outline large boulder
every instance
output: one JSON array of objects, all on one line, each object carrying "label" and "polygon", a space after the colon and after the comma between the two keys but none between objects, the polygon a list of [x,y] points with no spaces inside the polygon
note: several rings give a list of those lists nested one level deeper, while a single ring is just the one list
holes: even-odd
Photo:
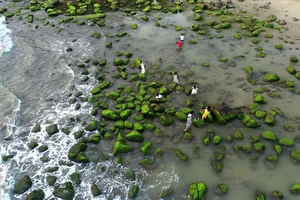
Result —
[{"label": "large boulder", "polygon": [[224,104],[216,104],[211,106],[211,113],[215,121],[220,124],[224,124],[229,121],[235,119],[238,115],[237,111],[230,107]]},{"label": "large boulder", "polygon": [[27,175],[24,176],[19,180],[15,183],[13,191],[14,194],[22,194],[28,190],[32,185],[32,183],[31,178]]}]

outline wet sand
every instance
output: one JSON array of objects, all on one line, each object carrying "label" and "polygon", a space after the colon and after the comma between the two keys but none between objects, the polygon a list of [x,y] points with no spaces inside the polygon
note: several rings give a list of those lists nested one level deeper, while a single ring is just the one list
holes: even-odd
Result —
[{"label": "wet sand", "polygon": [[264,0],[245,0],[241,2],[237,0],[233,0],[232,3],[233,2],[236,8],[236,10],[240,10],[242,9],[247,10],[247,13],[252,14],[256,17],[262,19],[267,19],[269,15],[276,15],[278,20],[285,20],[287,24],[285,26],[290,30],[286,32],[288,37],[289,36],[300,40],[300,34],[299,36],[300,28],[300,23],[299,19],[300,19],[299,11],[300,5],[300,1],[296,0],[283,0],[285,1],[277,0],[272,0],[268,1]]}]

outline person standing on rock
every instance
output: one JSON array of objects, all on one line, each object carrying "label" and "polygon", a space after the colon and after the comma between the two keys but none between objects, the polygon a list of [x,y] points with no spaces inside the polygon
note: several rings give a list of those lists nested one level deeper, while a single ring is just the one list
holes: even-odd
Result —
[{"label": "person standing on rock", "polygon": [[143,62],[142,61],[140,65],[141,67],[141,73],[144,74],[145,72],[145,63]]},{"label": "person standing on rock", "polygon": [[192,86],[191,96],[192,95],[194,95],[195,94],[196,96],[198,89],[196,86]]},{"label": "person standing on rock", "polygon": [[189,113],[188,115],[186,127],[184,131],[188,131],[186,130],[189,129],[191,127],[192,123],[192,114]]},{"label": "person standing on rock", "polygon": [[205,108],[204,114],[202,116],[202,120],[203,122],[205,118],[210,114],[211,108],[212,107],[208,106]]},{"label": "person standing on rock", "polygon": [[179,83],[177,72],[174,72],[173,75],[173,82],[177,83],[178,85]]},{"label": "person standing on rock", "polygon": [[184,40],[184,35],[182,33],[180,36],[180,40],[183,44]]}]

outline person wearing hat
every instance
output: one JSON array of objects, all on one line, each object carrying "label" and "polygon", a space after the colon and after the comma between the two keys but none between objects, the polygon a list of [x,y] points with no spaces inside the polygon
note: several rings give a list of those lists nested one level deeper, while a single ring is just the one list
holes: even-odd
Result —
[{"label": "person wearing hat", "polygon": [[192,123],[192,114],[189,113],[188,116],[187,120],[186,129],[183,131],[187,131],[187,129],[191,127]]}]

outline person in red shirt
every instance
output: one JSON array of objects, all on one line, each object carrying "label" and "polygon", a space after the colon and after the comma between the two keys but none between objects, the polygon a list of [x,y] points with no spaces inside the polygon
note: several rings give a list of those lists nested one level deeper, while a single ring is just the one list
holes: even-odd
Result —
[{"label": "person in red shirt", "polygon": [[181,50],[182,45],[183,45],[182,41],[177,41],[176,43],[179,51],[180,50]]}]

